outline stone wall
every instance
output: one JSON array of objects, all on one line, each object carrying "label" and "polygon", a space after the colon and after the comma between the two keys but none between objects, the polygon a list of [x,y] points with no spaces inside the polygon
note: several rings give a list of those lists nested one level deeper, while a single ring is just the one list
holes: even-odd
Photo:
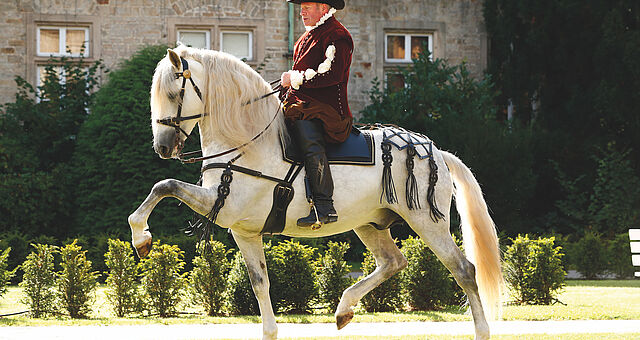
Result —
[{"label": "stone wall", "polygon": [[[108,68],[115,69],[119,63],[147,44],[174,44],[176,23],[194,25],[220,24],[257,26],[254,34],[256,58],[251,64],[257,67],[262,63],[261,72],[266,80],[278,79],[280,73],[288,68],[288,4],[282,0],[44,0],[0,1],[0,11],[3,15],[0,24],[0,103],[12,101],[15,93],[14,77],[20,75],[33,84],[36,80],[36,65],[47,59],[35,56],[36,26],[43,23],[65,24],[82,23],[91,26],[92,54],[88,61],[102,59]],[[473,75],[480,76],[487,65],[487,40],[482,17],[482,2],[477,0],[347,0],[346,8],[335,15],[348,28],[354,39],[355,50],[352,63],[349,87],[350,106],[355,115],[367,104],[367,92],[374,78],[384,79],[384,72],[390,65],[384,63],[384,33],[389,31],[428,32],[434,35],[434,57],[447,58],[451,64],[466,61]],[[304,31],[297,4],[294,8],[295,26],[294,40]]]}]

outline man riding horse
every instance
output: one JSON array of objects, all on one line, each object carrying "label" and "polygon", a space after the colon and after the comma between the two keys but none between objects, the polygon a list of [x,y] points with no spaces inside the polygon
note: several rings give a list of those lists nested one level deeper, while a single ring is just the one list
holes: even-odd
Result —
[{"label": "man riding horse", "polygon": [[284,112],[290,131],[304,158],[304,165],[312,195],[311,210],[308,216],[297,219],[297,226],[304,227],[337,222],[338,216],[333,204],[333,182],[326,154],[326,143],[343,143],[351,131],[353,118],[347,102],[347,86],[353,48],[353,42],[350,33],[333,15],[336,11],[344,8],[344,0],[318,0],[312,1],[288,0],[288,2],[301,5],[300,14],[307,31],[295,42],[292,70],[283,73],[281,77],[282,88],[281,99],[284,105]]}]

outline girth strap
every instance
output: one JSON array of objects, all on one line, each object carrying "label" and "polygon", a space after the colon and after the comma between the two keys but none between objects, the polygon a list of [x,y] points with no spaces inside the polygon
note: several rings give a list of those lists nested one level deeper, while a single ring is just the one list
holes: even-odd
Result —
[{"label": "girth strap", "polygon": [[233,164],[229,163],[210,163],[203,166],[201,172],[203,173],[208,170],[212,169],[221,168],[228,168],[234,171],[236,171],[252,176],[272,181],[281,184],[291,184],[297,176],[303,167],[302,165],[292,164],[288,171],[288,172],[284,179],[281,179],[267,175],[266,175],[259,171]]}]

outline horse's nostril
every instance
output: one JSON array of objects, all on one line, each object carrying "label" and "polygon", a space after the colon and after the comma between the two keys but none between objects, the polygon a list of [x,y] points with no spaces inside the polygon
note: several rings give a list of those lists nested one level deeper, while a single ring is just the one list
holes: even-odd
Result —
[{"label": "horse's nostril", "polygon": [[166,146],[162,145],[159,148],[160,154],[164,156],[166,156],[168,154],[169,150],[170,149]]}]

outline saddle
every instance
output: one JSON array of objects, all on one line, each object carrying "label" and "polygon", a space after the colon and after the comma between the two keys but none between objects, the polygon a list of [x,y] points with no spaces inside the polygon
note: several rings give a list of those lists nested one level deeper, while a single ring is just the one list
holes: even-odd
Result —
[{"label": "saddle", "polygon": [[[284,160],[291,164],[291,166],[283,182],[278,183],[274,189],[272,207],[261,232],[263,234],[276,234],[281,233],[285,226],[286,212],[289,204],[293,198],[294,192],[292,185],[293,182],[303,166],[303,159],[295,145],[291,142],[286,145],[281,144]],[[373,138],[369,132],[362,132],[353,127],[352,131],[345,142],[338,144],[327,144],[326,151],[329,164],[358,165],[375,165],[375,150],[373,146]]]},{"label": "saddle", "polygon": [[[356,165],[375,165],[375,150],[373,146],[373,139],[370,133],[366,131],[361,131],[353,127],[346,141],[338,144],[328,143],[326,146],[326,152],[329,164]],[[285,145],[281,144],[283,152],[283,159],[287,162],[293,164],[302,164],[304,160],[295,144],[291,141]]]}]

